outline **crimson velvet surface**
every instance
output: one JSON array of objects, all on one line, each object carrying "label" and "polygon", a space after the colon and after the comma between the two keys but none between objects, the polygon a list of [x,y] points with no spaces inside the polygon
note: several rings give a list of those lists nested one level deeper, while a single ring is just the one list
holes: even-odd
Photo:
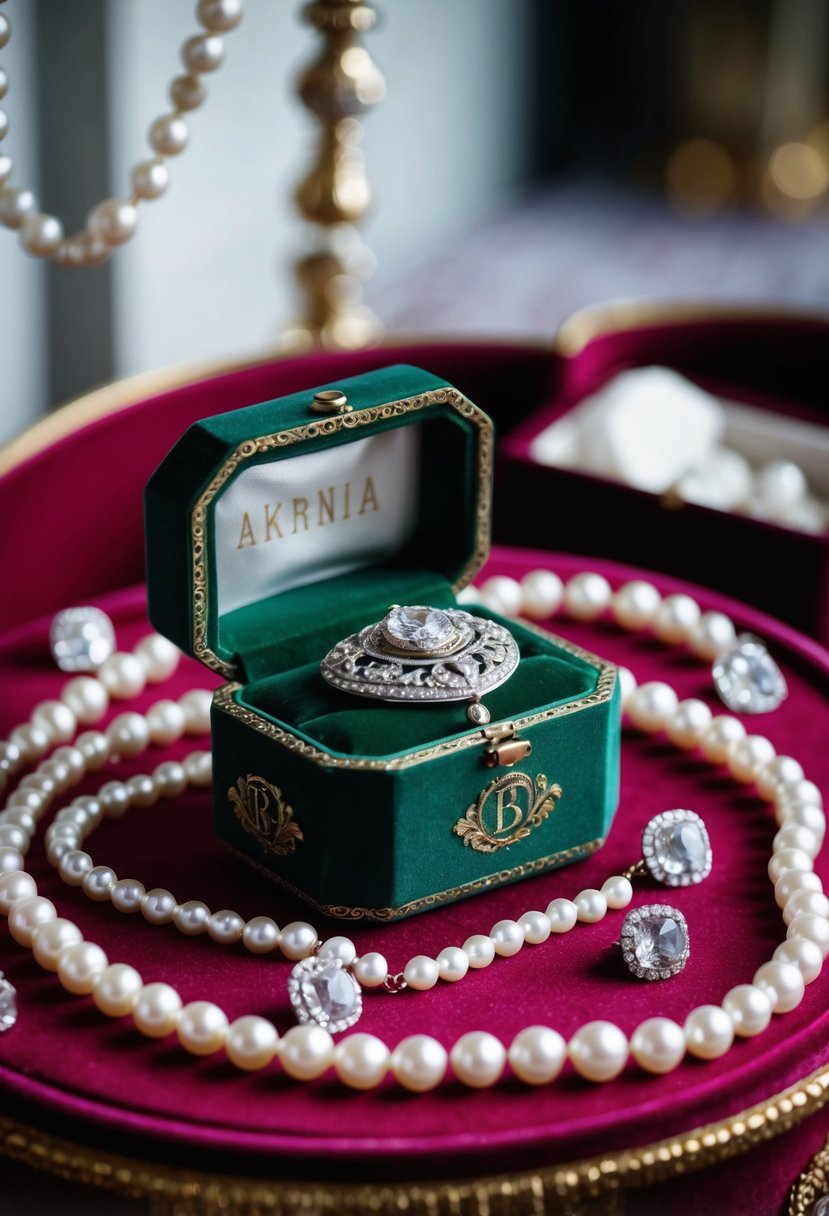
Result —
[{"label": "crimson velvet surface", "polygon": [[[431,1094],[413,1097],[388,1082],[372,1093],[352,1094],[328,1074],[312,1084],[295,1084],[275,1067],[253,1076],[239,1073],[221,1057],[197,1061],[171,1040],[148,1042],[125,1021],[101,1017],[89,998],[70,998],[0,926],[0,967],[19,990],[20,1020],[0,1040],[0,1112],[79,1141],[149,1160],[242,1174],[315,1179],[449,1178],[531,1168],[641,1145],[728,1117],[769,1098],[829,1062],[829,974],[808,987],[802,1005],[715,1062],[688,1060],[666,1077],[651,1077],[632,1066],[607,1086],[591,1086],[568,1071],[552,1085],[533,1090],[509,1078],[493,1091],[472,1092],[450,1081]],[[688,921],[692,950],[687,969],[671,981],[649,984],[629,978],[613,949],[624,913],[610,912],[606,918],[426,993],[367,994],[359,1027],[393,1044],[411,1032],[431,1033],[448,1046],[463,1032],[486,1027],[507,1042],[526,1024],[549,1023],[566,1036],[593,1017],[608,1017],[629,1034],[645,1018],[659,1013],[681,1021],[696,1004],[719,1002],[730,987],[749,980],[786,934],[765,870],[776,826],[768,803],[701,758],[626,729],[623,733],[621,805],[607,844],[588,861],[393,925],[326,923],[228,855],[212,836],[208,793],[199,791],[101,826],[90,840],[92,858],[127,876],[251,916],[313,920],[323,936],[348,931],[360,952],[379,948],[397,971],[413,953],[432,953],[559,896],[572,896],[636,860],[643,824],[661,809],[687,806],[706,818],[716,862],[707,882],[675,894],[645,883],[637,885],[633,903],[675,902]],[[269,364],[149,398],[86,425],[12,470],[0,483],[0,517],[11,522],[0,539],[0,568],[7,591],[0,609],[0,737],[63,684],[48,658],[48,625],[53,609],[93,601],[112,614],[122,648],[148,631],[142,575],[141,487],[164,450],[194,418],[401,357],[444,372],[454,361],[446,350],[400,349],[363,355]],[[145,979],[171,982],[186,1000],[212,998],[232,1017],[254,1012],[271,1017],[282,1032],[293,1023],[284,986],[291,966],[280,955],[258,958],[119,914],[64,886],[46,864],[37,839],[28,859],[42,891],[115,961],[134,963]],[[818,645],[746,607],[695,588],[702,606],[722,608],[768,640],[789,681],[790,697],[778,711],[749,725],[770,737],[779,752],[794,754],[824,790],[829,784],[826,726],[827,656]],[[776,1212],[791,1181],[827,1132],[825,1111],[768,1153],[759,1151],[674,1190],[671,1211],[697,1211],[709,1188],[753,1196],[753,1213]],[[611,626],[555,620],[556,631],[647,678],[668,679],[682,696],[699,696],[717,711],[708,670],[685,652]],[[543,563],[565,576],[586,567],[603,569],[615,587],[636,573],[631,568],[568,556],[497,549],[485,572],[519,575]],[[213,687],[216,679],[189,657],[166,687],[143,692],[136,708],[194,686]],[[503,352],[458,347],[450,377],[465,392],[464,369],[477,379],[489,359],[495,379],[503,371]],[[546,375],[540,351],[523,350],[529,375]],[[147,770],[155,756],[119,764],[118,775]],[[654,580],[664,592],[684,585],[661,575]],[[466,807],[447,806],[447,831]],[[93,792],[107,777],[102,773],[75,792]],[[827,884],[829,869],[821,857],[816,868]],[[164,750],[164,757],[184,754],[184,744]]]}]

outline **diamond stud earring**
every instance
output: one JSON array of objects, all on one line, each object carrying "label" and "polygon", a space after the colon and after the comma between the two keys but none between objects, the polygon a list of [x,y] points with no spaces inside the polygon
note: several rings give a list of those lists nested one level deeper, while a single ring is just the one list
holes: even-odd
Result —
[{"label": "diamond stud earring", "polygon": [[704,880],[711,872],[713,857],[709,837],[703,820],[695,812],[685,809],[675,809],[662,812],[649,821],[642,834],[642,858],[623,872],[628,879],[649,875],[657,882],[668,887],[682,887],[696,884]]},{"label": "diamond stud earring", "polygon": [[788,693],[786,681],[780,669],[761,640],[750,633],[739,634],[731,646],[717,657],[712,668],[712,676],[717,693],[728,708],[734,713],[760,714],[770,712],[778,708]]},{"label": "diamond stud earring", "polygon": [[115,652],[115,634],[111,620],[102,610],[89,606],[65,609],[54,616],[50,631],[50,646],[52,655],[58,667],[68,673],[95,671]]},{"label": "diamond stud earring", "polygon": [[643,906],[628,913],[623,923],[620,936],[620,945],[624,962],[633,976],[651,981],[670,978],[685,968],[690,952],[689,938],[686,921],[682,913],[668,905],[654,904]]}]

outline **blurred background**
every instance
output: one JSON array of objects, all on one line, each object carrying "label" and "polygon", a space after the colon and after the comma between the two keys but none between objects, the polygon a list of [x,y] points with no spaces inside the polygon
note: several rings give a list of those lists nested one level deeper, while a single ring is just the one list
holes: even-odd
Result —
[{"label": "blurred background", "polygon": [[[711,300],[829,309],[829,0],[641,0],[631,7],[596,0],[421,0],[416,4],[377,0],[378,23],[362,42],[387,79],[387,96],[366,111],[362,143],[373,196],[360,230],[367,247],[358,257],[366,301],[391,333],[549,338],[572,310],[618,297]],[[303,20],[303,5],[289,0],[249,0],[243,23],[226,38],[226,63],[208,79],[208,104],[192,114],[188,150],[170,162],[171,187],[160,200],[140,206],[138,234],[101,267],[71,270],[33,260],[19,249],[16,233],[0,228],[0,443],[51,408],[110,379],[186,361],[257,356],[275,348],[302,310],[293,268],[316,239],[292,197],[314,160],[319,128],[295,94],[299,75],[320,53],[322,37]],[[10,0],[2,6],[14,32],[0,59],[8,74],[9,131],[1,148],[15,159],[13,183],[34,185],[41,206],[75,229],[98,198],[127,194],[130,167],[148,154],[145,131],[167,107],[167,82],[180,71],[179,47],[196,29],[190,0]]]}]

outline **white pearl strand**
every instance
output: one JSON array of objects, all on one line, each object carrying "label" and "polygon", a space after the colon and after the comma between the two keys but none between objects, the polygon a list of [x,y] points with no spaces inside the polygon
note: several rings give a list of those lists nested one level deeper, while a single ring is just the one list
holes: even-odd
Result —
[{"label": "white pearl strand", "polygon": [[[89,213],[83,230],[67,238],[59,218],[36,210],[36,197],[31,189],[7,184],[13,172],[12,158],[0,153],[0,224],[19,231],[20,245],[31,256],[52,258],[63,266],[94,266],[108,259],[114,248],[130,239],[137,229],[139,203],[158,199],[167,188],[169,177],[166,159],[184,151],[190,136],[184,114],[199,107],[207,97],[202,75],[218,70],[224,59],[224,47],[221,35],[236,28],[243,16],[242,0],[199,0],[195,14],[204,31],[185,40],[180,53],[186,73],[171,80],[170,93],[173,109],[157,118],[149,129],[148,138],[154,157],[134,164],[131,174],[131,194],[124,198],[108,198],[98,203]],[[0,12],[0,49],[8,44],[12,33],[9,18]],[[0,109],[0,142],[5,137],[9,124],[5,112]],[[0,101],[8,89],[8,75],[0,68]]]},{"label": "white pearl strand", "polygon": [[[683,1025],[659,1016],[643,1021],[629,1039],[609,1020],[590,1021],[566,1040],[549,1026],[529,1026],[517,1034],[508,1048],[486,1031],[463,1034],[448,1053],[431,1035],[409,1035],[392,1051],[374,1035],[356,1033],[335,1044],[328,1032],[312,1024],[293,1026],[281,1039],[272,1023],[253,1014],[229,1022],[222,1010],[209,1000],[183,1004],[170,984],[144,982],[136,970],[125,964],[111,964],[98,945],[84,941],[74,923],[59,918],[51,901],[37,895],[36,883],[22,863],[31,835],[55,792],[103,763],[110,746],[107,736],[89,732],[63,751],[79,753],[77,778],[67,756],[41,762],[33,779],[23,778],[24,801],[1,813],[0,822],[24,829],[20,850],[13,841],[0,848],[0,914],[7,914],[13,938],[33,951],[40,965],[55,971],[67,991],[91,995],[99,1009],[110,1016],[128,1016],[150,1038],[176,1033],[184,1049],[201,1056],[224,1049],[229,1059],[242,1070],[264,1069],[278,1056],[285,1073],[299,1080],[313,1080],[331,1067],[350,1088],[367,1089],[380,1084],[389,1073],[407,1090],[420,1093],[439,1085],[450,1063],[458,1081],[477,1089],[499,1081],[508,1060],[513,1073],[528,1084],[545,1084],[557,1077],[568,1058],[581,1077],[598,1082],[615,1078],[631,1057],[646,1071],[664,1074],[677,1066],[686,1053],[708,1060],[724,1055],[736,1036],[755,1036],[767,1027],[772,1015],[795,1009],[829,953],[829,904],[812,864],[826,833],[821,794],[792,757],[777,756],[767,738],[746,735],[741,723],[727,715],[703,722],[702,716],[686,712],[670,686],[656,681],[637,687],[633,674],[622,668],[623,706],[636,725],[650,733],[660,730],[681,735],[680,747],[698,746],[712,764],[726,763],[738,781],[755,784],[760,795],[774,803],[778,825],[769,872],[788,936],[748,984],[735,986],[718,1005],[704,1005],[690,1011]],[[46,747],[71,737],[75,727],[66,716],[69,682],[59,702],[46,702],[13,735],[27,743],[28,759],[35,757],[47,732]],[[602,576],[583,573],[568,582],[564,602],[595,617]],[[524,612],[541,617],[539,585],[549,592],[559,580],[550,571],[535,571],[520,584]],[[683,604],[662,614],[662,625],[676,640],[683,620],[688,638],[701,618]],[[0,762],[0,773],[14,772],[24,761],[23,751],[10,740]],[[512,582],[489,580],[484,596],[506,595]],[[190,768],[204,778],[208,762],[200,755]],[[632,595],[629,584],[615,594],[628,606]],[[121,670],[115,684],[123,690],[129,681],[130,672]],[[119,745],[132,736],[127,723],[119,730]],[[24,798],[28,789],[36,792],[35,806]],[[657,601],[654,623],[666,601]],[[150,641],[163,649],[163,638]]]}]

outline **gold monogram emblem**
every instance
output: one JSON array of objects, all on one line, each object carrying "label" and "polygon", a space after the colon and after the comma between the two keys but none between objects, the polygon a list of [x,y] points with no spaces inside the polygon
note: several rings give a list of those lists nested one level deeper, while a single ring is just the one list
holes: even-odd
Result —
[{"label": "gold monogram emblem", "polygon": [[533,829],[543,823],[555,807],[563,791],[558,784],[550,786],[545,774],[539,774],[535,782],[523,773],[512,773],[500,777],[483,790],[476,803],[468,808],[465,815],[454,825],[453,832],[462,838],[464,844],[480,852],[491,853],[527,837]]},{"label": "gold monogram emblem", "polygon": [[265,850],[281,855],[293,853],[297,843],[304,840],[303,833],[293,819],[293,809],[283,800],[280,789],[258,776],[248,774],[247,778],[239,778],[236,785],[228,790],[228,796],[235,814],[245,830],[253,835]]}]

